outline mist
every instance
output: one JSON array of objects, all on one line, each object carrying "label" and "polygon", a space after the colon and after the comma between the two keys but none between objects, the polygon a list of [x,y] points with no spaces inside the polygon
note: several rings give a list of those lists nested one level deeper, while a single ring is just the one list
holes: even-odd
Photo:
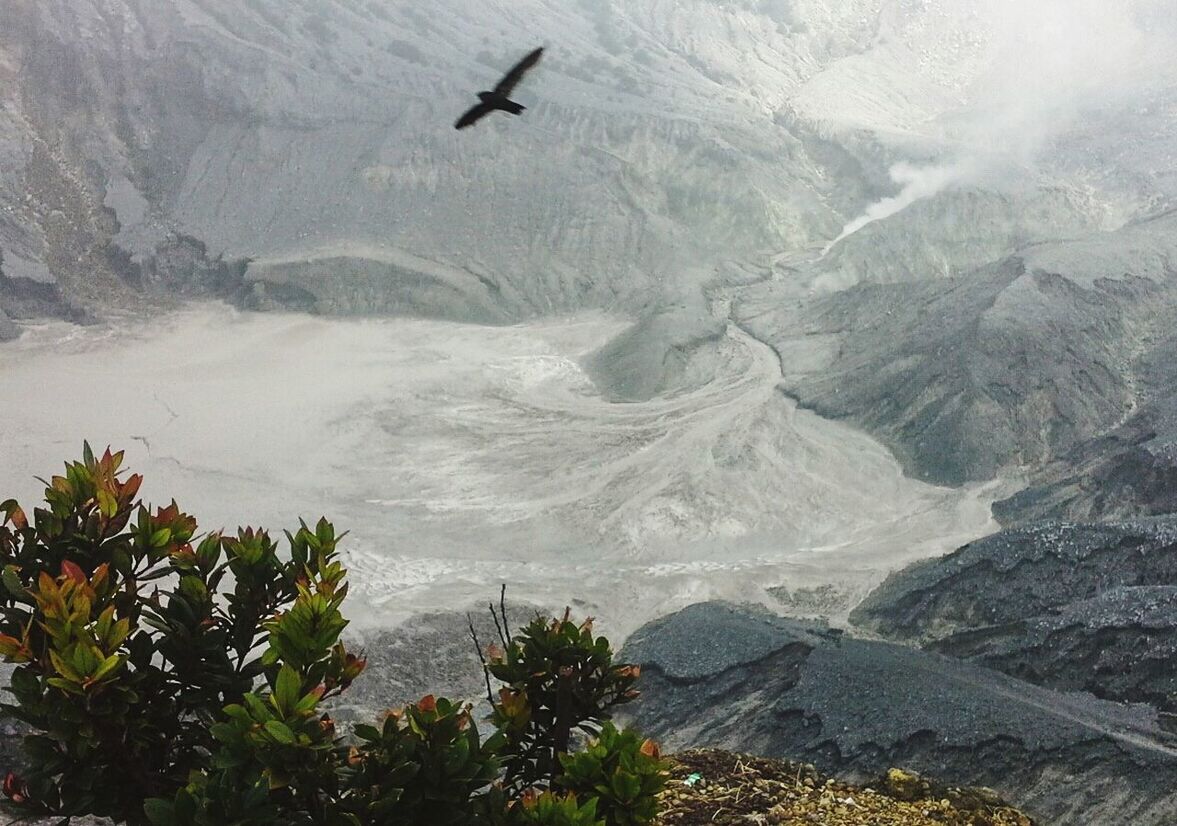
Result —
[{"label": "mist", "polygon": [[[915,158],[894,163],[889,175],[900,190],[873,203],[844,227],[825,250],[867,225],[894,215],[919,200],[930,198],[951,187],[968,187],[981,183],[990,188],[1017,189],[1056,178],[1058,157],[1091,120],[1123,109],[1147,113],[1177,80],[1177,5],[1149,0],[984,0],[980,2],[947,1],[928,5],[927,15],[951,24],[950,34],[940,33],[940,41],[952,42],[963,74],[953,79],[954,102],[911,128],[911,135],[880,134],[895,143],[897,155],[915,150]],[[901,53],[915,75],[928,59],[928,51],[916,48]],[[922,141],[912,145],[912,134]]]}]

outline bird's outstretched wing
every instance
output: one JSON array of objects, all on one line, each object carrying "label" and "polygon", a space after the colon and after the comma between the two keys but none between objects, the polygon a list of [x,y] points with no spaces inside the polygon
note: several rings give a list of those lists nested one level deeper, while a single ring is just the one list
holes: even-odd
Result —
[{"label": "bird's outstretched wing", "polygon": [[493,111],[495,107],[484,103],[479,103],[467,111],[455,124],[455,129],[461,130],[473,124],[486,115]]},{"label": "bird's outstretched wing", "polygon": [[494,89],[495,95],[509,96],[526,72],[538,63],[543,54],[544,48],[540,47],[531,52],[510,70]]}]

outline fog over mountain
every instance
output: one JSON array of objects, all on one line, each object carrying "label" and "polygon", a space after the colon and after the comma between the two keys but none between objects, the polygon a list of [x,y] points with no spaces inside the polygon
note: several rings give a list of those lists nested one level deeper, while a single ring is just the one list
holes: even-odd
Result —
[{"label": "fog over mountain", "polygon": [[[124,447],[156,500],[174,496],[209,528],[261,521],[276,527],[325,513],[348,529],[358,624],[383,627],[422,610],[462,609],[507,580],[520,600],[555,607],[574,600],[618,634],[691,603],[719,597],[846,622],[849,610],[890,572],[1018,523],[1163,517],[1173,511],[1177,468],[1177,67],[1177,12],[1167,0],[247,0],[3,0],[0,18],[0,493],[33,502],[42,476],[79,452],[82,439]],[[528,111],[453,130],[472,97],[539,44],[546,56],[513,94]],[[1096,585],[1083,581],[1067,599],[1094,599]]]}]

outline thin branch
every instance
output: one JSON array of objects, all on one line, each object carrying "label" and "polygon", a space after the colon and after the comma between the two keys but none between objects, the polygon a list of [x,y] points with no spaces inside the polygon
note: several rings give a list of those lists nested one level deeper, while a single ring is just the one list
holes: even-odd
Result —
[{"label": "thin branch", "polygon": [[505,648],[509,648],[510,644],[508,634],[505,632],[502,624],[500,624],[499,618],[494,605],[493,602],[488,604],[489,609],[497,631],[500,640]]},{"label": "thin branch", "polygon": [[467,618],[470,632],[476,653],[483,669],[486,686],[488,702],[493,706],[494,702],[488,666],[482,651],[481,645],[478,639],[471,615],[467,612]]},{"label": "thin branch", "polygon": [[500,611],[504,628],[508,646],[513,643],[511,636],[509,623],[505,606],[505,596],[506,584],[502,582],[500,593]]}]

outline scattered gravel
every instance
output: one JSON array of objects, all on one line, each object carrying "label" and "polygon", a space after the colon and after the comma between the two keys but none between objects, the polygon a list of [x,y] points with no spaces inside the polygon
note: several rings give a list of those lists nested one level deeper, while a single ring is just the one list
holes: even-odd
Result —
[{"label": "scattered gravel", "polygon": [[670,782],[662,798],[665,807],[657,826],[691,826],[695,824],[774,824],[804,826],[931,826],[1031,826],[1031,819],[1005,804],[994,792],[986,789],[957,789],[944,787],[912,773],[892,769],[873,787],[856,786],[824,777],[811,765],[745,756],[718,750],[691,750],[674,756]]}]

